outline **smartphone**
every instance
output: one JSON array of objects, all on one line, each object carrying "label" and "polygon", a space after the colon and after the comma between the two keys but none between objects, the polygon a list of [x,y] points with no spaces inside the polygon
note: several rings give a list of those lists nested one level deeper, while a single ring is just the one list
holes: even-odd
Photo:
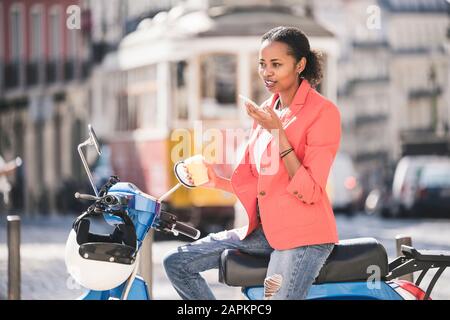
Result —
[{"label": "smartphone", "polygon": [[260,109],[260,106],[250,99],[240,94],[238,95],[240,99],[241,99],[245,102],[250,104],[256,108],[256,109]]}]

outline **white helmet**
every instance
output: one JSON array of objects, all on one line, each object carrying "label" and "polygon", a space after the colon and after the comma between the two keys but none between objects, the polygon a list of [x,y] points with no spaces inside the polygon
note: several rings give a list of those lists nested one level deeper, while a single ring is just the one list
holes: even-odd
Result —
[{"label": "white helmet", "polygon": [[94,214],[86,212],[76,219],[67,240],[65,250],[65,261],[68,272],[78,283],[87,288],[93,290],[101,291],[113,289],[126,281],[133,271],[136,263],[137,245],[137,239],[134,225],[129,216],[125,213],[119,215],[125,223],[116,225],[114,230],[110,235],[94,234],[89,232],[90,222],[88,216]]}]

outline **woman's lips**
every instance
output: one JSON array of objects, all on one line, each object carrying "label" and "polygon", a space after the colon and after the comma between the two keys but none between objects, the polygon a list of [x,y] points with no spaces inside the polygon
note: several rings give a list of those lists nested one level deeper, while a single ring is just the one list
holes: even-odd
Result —
[{"label": "woman's lips", "polygon": [[272,88],[276,85],[276,81],[268,80],[264,80],[265,86],[267,89],[271,89]]}]

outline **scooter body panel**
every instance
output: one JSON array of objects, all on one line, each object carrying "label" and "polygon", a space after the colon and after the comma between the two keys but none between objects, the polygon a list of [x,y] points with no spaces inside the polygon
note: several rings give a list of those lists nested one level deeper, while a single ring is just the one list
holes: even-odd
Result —
[{"label": "scooter body panel", "polygon": [[[122,294],[125,287],[125,282],[119,286],[115,288],[110,290],[102,291],[89,290],[77,299],[79,300],[112,300],[121,299]],[[127,300],[152,300],[148,292],[148,288],[145,281],[141,276],[137,276],[133,282]]]},{"label": "scooter body panel", "polygon": [[[385,282],[342,282],[338,283],[330,283],[314,285],[311,288],[306,299],[309,300],[384,300],[403,300],[399,294]],[[263,300],[264,294],[264,289],[261,285],[257,287],[252,287],[244,288],[243,291],[244,295],[250,300]]]}]

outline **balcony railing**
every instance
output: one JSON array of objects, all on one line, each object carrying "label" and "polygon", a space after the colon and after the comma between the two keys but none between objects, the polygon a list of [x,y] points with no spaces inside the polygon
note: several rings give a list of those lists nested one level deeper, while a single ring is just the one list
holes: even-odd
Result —
[{"label": "balcony railing", "polygon": [[377,150],[373,150],[369,151],[370,150],[362,151],[358,152],[354,158],[357,163],[359,163],[367,161],[372,161],[377,160],[385,163],[388,162],[389,157],[389,153],[388,151],[383,149],[384,148],[381,148]]},{"label": "balcony railing", "polygon": [[357,127],[364,126],[369,125],[367,124],[383,123],[387,121],[388,120],[388,116],[387,114],[379,113],[380,114],[375,114],[369,115],[371,114],[361,115],[357,115],[355,118],[355,124]]},{"label": "balcony railing", "polygon": [[74,60],[58,61],[51,61],[47,62],[38,60],[27,62],[19,61],[11,63],[5,64],[0,69],[0,76],[3,81],[0,81],[4,91],[16,89],[22,86],[26,88],[32,87],[38,85],[49,85],[59,83],[64,83],[69,81],[86,79],[89,76],[92,65],[89,61],[78,61]]},{"label": "balcony railing", "polygon": [[442,90],[440,86],[436,86],[435,88],[425,88],[413,89],[408,92],[408,98],[411,100],[423,98],[429,98],[436,97],[442,94]]},{"label": "balcony railing", "polygon": [[349,80],[339,91],[338,94],[340,96],[347,96],[352,94],[354,90],[357,86],[368,85],[378,84],[383,83],[388,84],[390,80],[390,79],[389,75],[377,75],[379,76],[365,77],[359,76]]},{"label": "balcony railing", "polygon": [[38,84],[39,82],[39,63],[37,62],[31,62],[27,64],[26,69],[26,85],[29,86],[33,86]]},{"label": "balcony railing", "polygon": [[369,40],[353,40],[352,42],[352,46],[357,49],[371,49],[388,48],[389,46],[388,42],[384,39],[377,39],[371,40],[367,39]]},{"label": "balcony railing", "polygon": [[52,61],[53,62],[48,62],[46,65],[46,83],[51,84],[56,83],[58,79],[58,62]]},{"label": "balcony railing", "polygon": [[69,60],[64,62],[64,80],[69,81],[74,80],[75,76],[76,65],[74,60]]},{"label": "balcony railing", "polygon": [[5,89],[13,89],[19,86],[20,82],[20,63],[18,62],[14,62],[12,63],[6,64],[4,70],[4,83]]},{"label": "balcony railing", "polygon": [[81,79],[85,79],[89,76],[92,65],[89,61],[85,61],[81,63]]}]

